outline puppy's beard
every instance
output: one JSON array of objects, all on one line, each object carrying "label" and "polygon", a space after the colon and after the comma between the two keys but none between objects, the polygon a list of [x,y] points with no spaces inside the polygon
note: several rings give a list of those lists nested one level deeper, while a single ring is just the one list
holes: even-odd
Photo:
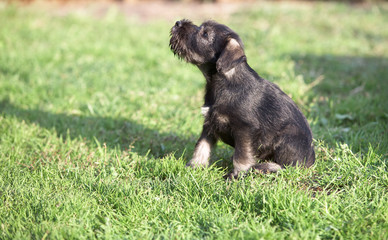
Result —
[{"label": "puppy's beard", "polygon": [[177,58],[184,59],[185,61],[186,55],[186,50],[183,46],[183,45],[180,40],[179,42],[179,37],[174,34],[171,36],[170,43],[170,48],[174,54],[175,55],[179,57]]}]

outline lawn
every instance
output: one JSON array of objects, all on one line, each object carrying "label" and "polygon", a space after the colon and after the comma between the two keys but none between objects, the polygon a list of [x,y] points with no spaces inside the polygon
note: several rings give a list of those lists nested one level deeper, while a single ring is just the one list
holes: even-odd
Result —
[{"label": "lawn", "polygon": [[222,176],[231,170],[230,158],[234,150],[220,142],[212,157],[213,165],[207,169],[189,169],[184,166],[190,158],[203,121],[200,112],[203,94],[204,79],[198,69],[175,58],[169,49],[169,29],[175,22],[154,19],[142,21],[126,17],[112,10],[106,17],[72,14],[60,16],[32,8],[9,6],[4,3],[0,5],[0,239],[323,239],[388,239],[388,233],[388,12],[388,5],[354,6],[335,3],[303,4],[267,3],[240,10],[222,22],[236,30],[244,42],[248,62],[260,75],[277,84],[292,97],[306,116],[313,130],[317,156],[316,164],[310,169],[288,168],[276,174],[264,175],[251,174],[237,181],[225,181]]}]

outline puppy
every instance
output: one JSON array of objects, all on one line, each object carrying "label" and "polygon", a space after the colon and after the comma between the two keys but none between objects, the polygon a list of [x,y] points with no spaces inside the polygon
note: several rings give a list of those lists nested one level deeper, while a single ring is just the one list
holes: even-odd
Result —
[{"label": "puppy", "polygon": [[236,33],[226,26],[212,21],[207,21],[198,27],[188,20],[182,20],[176,22],[171,31],[170,47],[174,54],[188,62],[196,65],[203,74],[206,80],[206,87],[202,112],[205,118],[201,135],[197,142],[193,156],[187,165],[193,167],[208,166],[211,150],[219,139],[234,148],[233,163],[234,170],[227,176],[234,179],[240,173],[244,173],[253,167],[264,173],[275,172],[287,166],[298,166],[310,167],[315,161],[315,154],[312,142],[312,132],[306,119],[291,98],[286,95],[278,86],[262,78],[248,65],[241,39]]}]

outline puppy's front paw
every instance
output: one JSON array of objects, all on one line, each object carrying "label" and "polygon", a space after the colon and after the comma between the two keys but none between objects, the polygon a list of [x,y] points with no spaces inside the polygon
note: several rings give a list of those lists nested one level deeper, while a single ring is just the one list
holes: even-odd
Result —
[{"label": "puppy's front paw", "polygon": [[186,167],[199,168],[204,168],[208,166],[208,164],[200,161],[197,159],[194,158],[190,160],[186,165]]},{"label": "puppy's front paw", "polygon": [[211,145],[208,140],[204,139],[202,139],[197,142],[197,143],[192,159],[188,162],[186,166],[190,166],[194,168],[199,167],[207,167],[209,164],[209,160],[211,148]]}]

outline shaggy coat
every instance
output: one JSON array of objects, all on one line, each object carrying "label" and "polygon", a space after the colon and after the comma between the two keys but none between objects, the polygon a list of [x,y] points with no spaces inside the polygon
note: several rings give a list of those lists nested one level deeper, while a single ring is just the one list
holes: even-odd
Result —
[{"label": "shaggy coat", "polygon": [[234,148],[233,163],[234,168],[228,177],[233,178],[238,176],[240,172],[244,173],[252,167],[263,172],[275,172],[287,166],[302,166],[309,167],[315,162],[315,155],[312,142],[312,132],[306,119],[291,98],[287,95],[276,85],[262,78],[248,65],[241,39],[236,33],[226,26],[212,21],[207,21],[198,27],[188,20],[182,20],[176,22],[171,31],[170,47],[174,53],[184,60],[197,66],[203,74],[206,80],[206,89],[202,111],[205,118],[201,135],[197,142],[193,157],[186,165],[194,167],[201,166],[208,166],[211,149],[216,144],[217,140],[221,140]]}]

